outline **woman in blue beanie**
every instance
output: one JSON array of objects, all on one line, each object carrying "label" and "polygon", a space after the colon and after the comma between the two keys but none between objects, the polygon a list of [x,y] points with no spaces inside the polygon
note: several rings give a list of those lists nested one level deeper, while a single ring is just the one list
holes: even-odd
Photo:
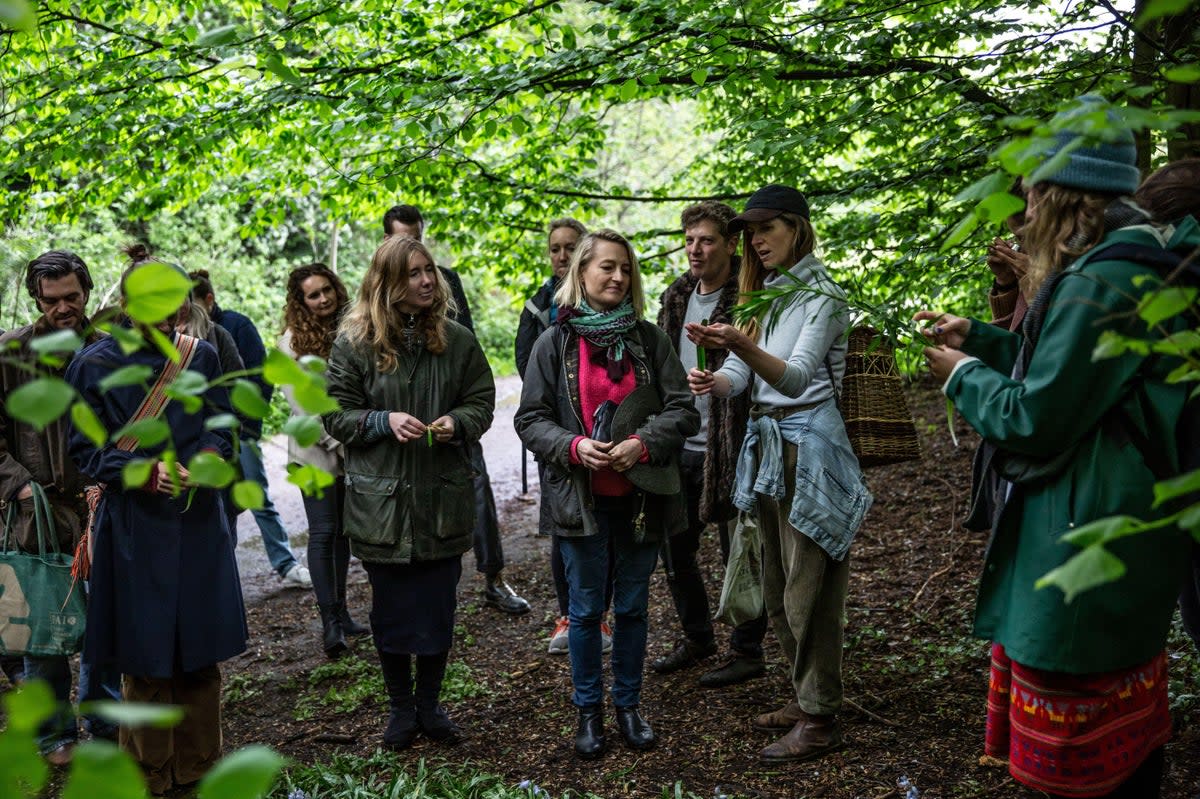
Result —
[{"label": "woman in blue beanie", "polygon": [[[1146,279],[1158,276],[1139,254],[1196,248],[1200,234],[1194,219],[1175,226],[1157,226],[1129,197],[1139,184],[1134,141],[1128,132],[1110,124],[1094,139],[1061,132],[1044,156],[1065,162],[1061,169],[1029,187],[1023,241],[1031,265],[1021,285],[1030,305],[1020,336],[974,320],[923,310],[916,318],[929,321],[927,363],[956,408],[983,437],[985,473],[971,527],[993,530],[980,585],[973,632],[993,642],[987,718],[986,753],[1007,760],[1015,780],[1056,797],[1158,797],[1163,768],[1163,746],[1170,735],[1165,651],[1166,634],[1188,560],[1188,538],[1176,528],[1121,539],[1107,548],[1126,568],[1120,579],[1068,598],[1057,588],[1036,589],[1036,581],[1080,551],[1060,539],[1073,528],[1120,513],[1151,520],[1163,514],[1152,507],[1155,476],[1134,440],[1145,440],[1174,466],[1178,464],[1174,433],[1187,390],[1164,379],[1175,365],[1167,358],[1131,353],[1092,362],[1100,338],[1110,332],[1154,341],[1176,330],[1170,320],[1149,330],[1134,311]],[[1093,122],[1097,107],[1083,97],[1076,121]]]}]

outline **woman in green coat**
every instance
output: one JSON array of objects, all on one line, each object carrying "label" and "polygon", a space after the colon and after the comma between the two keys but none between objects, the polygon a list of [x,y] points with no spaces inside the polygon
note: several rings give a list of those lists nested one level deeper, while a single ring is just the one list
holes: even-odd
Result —
[{"label": "woman in green coat", "polygon": [[1056,587],[1036,588],[1037,580],[1080,551],[1061,538],[1073,528],[1120,513],[1151,520],[1163,512],[1152,508],[1155,475],[1133,440],[1144,439],[1173,464],[1178,464],[1174,433],[1186,396],[1185,388],[1165,380],[1173,365],[1168,358],[1135,354],[1092,360],[1101,338],[1112,333],[1153,340],[1172,332],[1170,321],[1149,330],[1134,311],[1144,279],[1158,277],[1141,254],[1194,249],[1200,242],[1195,222],[1159,227],[1128,198],[1138,183],[1133,136],[1114,127],[1103,140],[1078,143],[1076,134],[1062,133],[1046,157],[1065,152],[1065,167],[1029,188],[1023,240],[1032,260],[1022,287],[1030,305],[1021,336],[978,321],[925,311],[916,316],[932,323],[926,333],[937,345],[925,350],[931,371],[957,409],[981,435],[991,459],[984,490],[993,510],[981,526],[992,528],[976,609],[975,634],[993,641],[986,752],[1007,760],[1014,779],[1055,797],[1157,797],[1162,775],[1162,747],[1170,734],[1164,645],[1169,624],[1187,563],[1187,538],[1175,528],[1117,540],[1106,548],[1125,565],[1122,577],[1069,598]]},{"label": "woman in green coat", "polygon": [[[345,445],[345,530],[353,554],[362,560],[372,586],[371,626],[392,708],[383,744],[392,750],[407,747],[419,731],[436,740],[455,743],[462,733],[437,702],[452,640],[457,583],[461,572],[461,554],[471,548],[475,509],[471,470],[464,444],[478,440],[493,420],[495,389],[491,371],[476,338],[465,328],[447,318],[450,290],[424,246],[412,238],[392,235],[376,251],[355,303],[343,321],[329,359],[329,391],[341,408],[323,418],[328,433]],[[411,659],[416,656],[415,685]]]}]

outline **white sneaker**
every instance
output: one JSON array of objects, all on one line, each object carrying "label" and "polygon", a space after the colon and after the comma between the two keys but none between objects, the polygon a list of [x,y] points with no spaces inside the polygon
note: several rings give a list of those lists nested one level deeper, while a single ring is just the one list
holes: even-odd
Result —
[{"label": "white sneaker", "polygon": [[309,570],[298,562],[295,562],[292,566],[281,578],[285,587],[292,587],[308,589],[312,589],[312,580]]}]

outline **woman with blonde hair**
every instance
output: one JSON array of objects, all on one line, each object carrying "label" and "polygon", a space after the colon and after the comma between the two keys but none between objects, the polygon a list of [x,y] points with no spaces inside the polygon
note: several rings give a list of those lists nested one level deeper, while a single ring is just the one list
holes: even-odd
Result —
[{"label": "woman with blonde hair", "polygon": [[463,735],[438,702],[453,636],[456,586],[461,574],[461,555],[471,547],[475,516],[471,470],[464,444],[478,440],[492,422],[495,394],[492,374],[477,340],[466,328],[446,318],[450,293],[427,248],[412,238],[396,236],[386,238],[375,253],[353,306],[343,319],[329,358],[328,387],[341,409],[324,416],[326,431],[345,446],[345,496],[344,530],[353,552],[364,564],[372,589],[371,627],[392,709],[383,742],[389,749],[405,749],[419,731],[437,741],[455,743]]},{"label": "woman with blonde hair", "polygon": [[[351,619],[346,603],[346,585],[349,561],[349,544],[341,528],[345,495],[344,458],[341,443],[323,431],[320,438],[310,446],[302,446],[291,436],[288,441],[288,463],[316,467],[334,476],[334,484],[322,493],[301,495],[309,526],[307,559],[322,623],[322,648],[327,657],[336,658],[348,649],[346,635],[359,636],[369,633],[369,629]],[[329,360],[340,319],[349,304],[348,294],[340,278],[324,264],[314,263],[293,269],[288,278],[284,314],[285,328],[277,346],[281,351],[297,360],[309,356]],[[307,416],[290,386],[282,388],[294,416]]]},{"label": "woman with blonde hair", "polygon": [[[1039,580],[1080,551],[1065,536],[1070,530],[1110,516],[1126,515],[1152,521],[1165,513],[1154,502],[1155,460],[1177,468],[1179,460],[1174,432],[1187,396],[1186,385],[1167,381],[1177,361],[1165,355],[1149,355],[1158,339],[1186,326],[1182,317],[1148,327],[1136,312],[1138,301],[1160,277],[1152,261],[1200,246],[1200,230],[1191,218],[1175,226],[1157,226],[1130,198],[1139,180],[1133,135],[1111,118],[1110,125],[1087,137],[1063,130],[1042,157],[1062,161],[1061,168],[1029,186],[1023,242],[1031,261],[1022,285],[1030,304],[1020,336],[974,320],[923,310],[916,318],[930,322],[926,360],[947,397],[984,440],[988,480],[980,485],[982,512],[971,528],[993,530],[978,591],[974,633],[992,642],[985,752],[1006,761],[1015,780],[1054,797],[1158,797],[1163,773],[1163,747],[1171,733],[1165,643],[1175,603],[1188,563],[1188,538],[1175,526],[1111,541],[1096,555],[1121,561],[1119,578],[1069,597],[1056,587],[1038,588]],[[1113,335],[1145,340],[1146,348],[1096,360],[1097,346]],[[1075,112],[1090,131],[1103,109],[1090,98],[1084,98],[1061,119],[1068,127]]]},{"label": "woman with blonde hair", "polygon": [[[657,739],[639,709],[647,633],[648,586],[663,537],[679,531],[686,523],[686,510],[679,495],[678,458],[685,439],[699,429],[699,420],[683,378],[683,369],[665,333],[643,318],[644,301],[637,259],[629,242],[615,231],[603,229],[582,237],[554,298],[558,307],[556,324],[536,341],[526,370],[521,400],[514,422],[525,446],[546,466],[542,487],[548,495],[554,535],[558,536],[568,584],[569,654],[578,724],[573,746],[581,758],[596,758],[604,752],[602,649],[602,622],[612,559],[612,698],[621,735],[628,747],[641,751],[653,747]],[[668,481],[674,473],[674,492],[652,484],[646,470]],[[628,410],[629,430],[617,424]],[[631,412],[640,402],[642,413]]]},{"label": "woman with blonde hair", "polygon": [[728,349],[730,354],[718,371],[692,369],[688,377],[693,393],[727,397],[751,391],[750,420],[738,462],[734,503],[743,513],[739,528],[752,518],[761,530],[763,546],[763,586],[765,610],[789,664],[794,697],[781,709],[759,715],[751,724],[756,730],[784,735],[761,752],[762,761],[770,764],[815,759],[845,746],[837,716],[843,701],[841,669],[850,544],[871,502],[835,400],[844,370],[848,321],[844,296],[813,252],[815,239],[806,198],[796,188],[772,184],[759,189],[748,199],[745,210],[728,224],[731,233],[744,229],[743,263],[739,275],[741,294],[799,284],[804,290],[797,296],[774,301],[764,320],[750,319],[736,325],[687,323],[688,337],[699,346]]}]

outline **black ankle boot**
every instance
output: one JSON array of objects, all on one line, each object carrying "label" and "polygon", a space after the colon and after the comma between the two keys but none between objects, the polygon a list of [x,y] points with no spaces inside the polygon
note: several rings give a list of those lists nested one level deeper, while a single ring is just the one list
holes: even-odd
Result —
[{"label": "black ankle boot", "polygon": [[432,740],[448,744],[455,744],[460,742],[464,737],[463,731],[451,720],[442,706],[437,702],[430,703],[419,701],[416,712],[417,723],[421,731]]},{"label": "black ankle boot", "polygon": [[632,749],[642,751],[653,748],[656,742],[656,738],[650,725],[640,714],[638,705],[624,708],[616,707],[616,713],[618,728],[625,743]]},{"label": "black ankle boot", "polygon": [[319,606],[322,625],[322,645],[325,655],[331,659],[336,659],[346,652],[348,648],[341,624],[338,618],[336,606]]},{"label": "black ankle boot", "polygon": [[358,637],[364,636],[370,633],[370,629],[368,626],[355,622],[350,616],[344,602],[339,605],[337,617],[344,635]]},{"label": "black ankle boot", "polygon": [[400,750],[408,747],[414,740],[419,729],[412,687],[411,658],[407,655],[398,655],[379,651],[379,656],[385,685],[389,698],[389,721],[383,737],[383,747],[392,750]]},{"label": "black ankle boot", "polygon": [[602,755],[605,748],[605,740],[603,724],[603,705],[598,705],[579,707],[578,724],[574,745],[576,753],[581,759],[593,759]]}]

